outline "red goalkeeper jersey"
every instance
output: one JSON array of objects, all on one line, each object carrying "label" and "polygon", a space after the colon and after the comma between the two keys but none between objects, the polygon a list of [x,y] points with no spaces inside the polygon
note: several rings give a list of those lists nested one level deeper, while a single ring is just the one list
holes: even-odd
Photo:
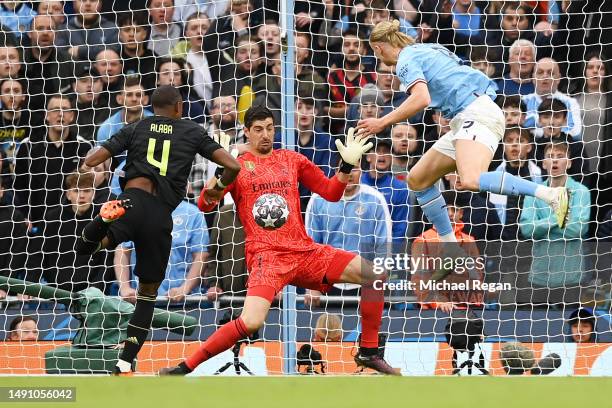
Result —
[{"label": "red goalkeeper jersey", "polygon": [[[342,197],[346,184],[339,181],[336,175],[329,180],[321,170],[304,156],[293,151],[282,149],[278,149],[267,157],[258,157],[249,152],[239,156],[238,160],[241,164],[241,170],[236,180],[226,188],[226,192],[231,193],[236,205],[238,215],[244,227],[246,236],[246,253],[248,257],[260,251],[269,250],[305,251],[312,250],[316,244],[307,234],[302,220],[298,187],[299,182],[313,192],[318,194],[328,201],[337,201]],[[274,230],[264,229],[257,224],[252,214],[253,205],[260,196],[269,193],[274,193],[284,197],[289,207],[289,215],[285,224],[279,228]],[[199,204],[200,209],[207,210],[204,201],[200,197]]]}]

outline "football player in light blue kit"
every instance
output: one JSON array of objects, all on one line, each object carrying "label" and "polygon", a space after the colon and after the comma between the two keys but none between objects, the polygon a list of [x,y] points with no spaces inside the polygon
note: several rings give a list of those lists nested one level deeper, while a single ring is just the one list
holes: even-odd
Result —
[{"label": "football player in light blue kit", "polygon": [[487,191],[497,194],[534,196],[547,202],[552,209],[548,222],[551,226],[557,223],[561,229],[565,226],[568,210],[568,190],[564,187],[551,188],[517,177],[506,172],[488,171],[490,163],[505,130],[504,112],[493,102],[496,97],[494,83],[484,74],[461,63],[458,57],[439,44],[416,44],[412,38],[400,32],[398,21],[386,21],[377,24],[371,33],[370,44],[377,58],[388,65],[395,66],[396,73],[411,95],[396,109],[383,117],[361,120],[357,128],[368,134],[377,134],[393,124],[405,121],[427,107],[438,109],[450,122],[451,131],[441,137],[425,154],[409,172],[408,183],[428,219],[436,228],[443,243],[456,241],[443,199],[435,183],[446,174],[458,171],[461,189],[473,191]]}]

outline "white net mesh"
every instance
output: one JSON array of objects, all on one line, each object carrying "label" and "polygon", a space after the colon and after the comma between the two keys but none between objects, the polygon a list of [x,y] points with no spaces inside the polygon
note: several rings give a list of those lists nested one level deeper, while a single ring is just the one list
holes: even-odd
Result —
[{"label": "white net mesh", "polygon": [[[125,339],[125,327],[136,298],[135,257],[132,242],[90,257],[75,253],[77,239],[104,202],[119,195],[124,156],[89,169],[82,166],[87,152],[132,122],[153,114],[149,96],[158,85],[175,85],[183,94],[183,117],[201,124],[211,136],[223,131],[238,145],[246,143],[244,115],[249,106],[264,105],[272,111],[276,126],[275,147],[299,151],[331,178],[340,162],[335,142],[361,119],[381,117],[401,105],[409,97],[391,66],[377,60],[367,40],[376,23],[398,18],[401,31],[420,42],[441,44],[469,65],[495,80],[507,130],[489,167],[540,183],[565,183],[572,192],[568,225],[564,230],[551,226],[549,209],[543,200],[464,192],[444,195],[454,212],[455,230],[470,254],[485,259],[473,278],[492,289],[435,290],[420,283],[429,280],[396,262],[387,289],[382,327],[387,361],[407,375],[449,374],[468,357],[454,354],[444,338],[450,305],[461,311],[469,303],[484,321],[483,364],[495,375],[514,367],[513,352],[528,366],[555,352],[561,360],[557,375],[611,375],[612,367],[606,355],[610,340],[610,276],[612,115],[610,3],[593,1],[347,0],[297,1],[289,13],[295,25],[284,28],[280,2],[261,0],[78,1],[3,2],[0,8],[0,274],[14,280],[0,282],[0,328],[7,341],[0,344],[0,374],[85,373],[110,371],[119,355],[109,347]],[[217,167],[200,156],[195,159],[186,198],[173,213],[172,253],[159,294],[152,333],[138,356],[137,372],[149,374],[179,362],[197,350],[225,318],[237,317],[246,293],[245,235],[230,197],[211,213],[201,213],[194,203]],[[379,260],[391,243],[395,254],[428,254],[438,235],[423,214],[406,180],[414,165],[451,126],[438,110],[428,109],[376,135],[376,147],[364,157],[343,200],[332,204],[301,186],[301,208],[307,233],[316,241]],[[322,369],[317,358],[292,360],[300,346],[311,343],[330,373],[352,373],[361,325],[358,287],[345,284],[323,294],[298,288],[295,304],[292,295],[274,303],[256,341],[241,350],[241,359],[253,373],[263,375]],[[200,365],[197,374],[212,374],[232,358],[230,350]],[[287,78],[283,66],[287,42],[295,44],[294,78]],[[452,173],[439,182],[440,190],[453,192],[462,186]],[[559,365],[554,357],[540,365]],[[92,351],[83,345],[106,346]],[[291,97],[282,89],[294,86]],[[293,129],[280,125],[291,119]]]}]

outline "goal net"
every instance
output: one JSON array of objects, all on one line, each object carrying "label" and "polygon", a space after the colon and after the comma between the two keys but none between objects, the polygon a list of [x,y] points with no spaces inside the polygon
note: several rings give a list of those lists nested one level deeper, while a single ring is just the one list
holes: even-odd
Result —
[{"label": "goal net", "polygon": [[[571,192],[567,225],[560,230],[548,206],[540,199],[463,191],[460,178],[453,172],[438,181],[458,240],[475,264],[440,278],[437,266],[418,261],[444,253],[436,231],[425,217],[408,182],[411,170],[439,139],[458,126],[433,106],[373,136],[373,147],[353,172],[343,198],[333,204],[299,184],[301,213],[306,231],[315,242],[357,253],[389,276],[378,282],[386,300],[378,344],[388,362],[406,375],[483,374],[481,368],[495,374],[611,375],[610,344],[612,197],[612,80],[609,1],[333,0],[251,0],[27,1],[3,2],[0,18],[0,332],[0,374],[106,373],[115,365],[137,295],[134,269],[141,252],[129,241],[89,256],[76,254],[75,245],[87,223],[97,215],[103,203],[122,194],[125,153],[91,169],[84,165],[86,154],[128,124],[152,115],[151,96],[157,85],[174,85],[183,97],[183,117],[198,122],[209,137],[225,132],[234,146],[248,143],[244,120],[249,107],[262,104],[271,111],[275,122],[274,147],[298,151],[330,178],[336,173],[340,159],[335,143],[362,120],[384,117],[411,97],[391,66],[378,59],[368,39],[377,22],[397,21],[396,31],[455,55],[458,63],[490,77],[507,125],[489,168],[549,186],[566,186]],[[245,255],[245,234],[230,194],[213,212],[203,213],[197,207],[198,197],[216,171],[216,165],[197,155],[192,167],[185,198],[173,212],[172,248],[164,280],[158,294],[152,330],[136,361],[137,373],[152,374],[189,356],[223,323],[238,317],[245,301],[248,271]],[[198,366],[193,375],[252,373],[259,375],[306,373],[354,374],[362,323],[359,310],[362,293],[357,285],[333,285],[327,293],[289,286],[274,300],[265,324],[252,338]],[[261,192],[277,192],[285,188],[269,182]],[[255,164],[246,160],[242,172],[253,171]],[[244,365],[235,369],[233,350]]]}]

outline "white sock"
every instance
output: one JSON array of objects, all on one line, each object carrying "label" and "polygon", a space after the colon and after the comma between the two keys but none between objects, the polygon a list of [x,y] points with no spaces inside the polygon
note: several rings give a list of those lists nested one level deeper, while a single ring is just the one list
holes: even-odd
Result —
[{"label": "white sock", "polygon": [[116,365],[122,373],[130,372],[131,370],[132,364],[126,361],[119,359],[118,360],[116,364]]},{"label": "white sock", "polygon": [[457,242],[456,235],[455,237],[454,231],[450,233],[445,235],[441,235],[440,237],[440,241],[445,242]]},{"label": "white sock", "polygon": [[557,192],[555,188],[548,187],[546,186],[540,185],[536,188],[535,193],[535,197],[544,201],[549,204],[551,204],[557,197]]}]

